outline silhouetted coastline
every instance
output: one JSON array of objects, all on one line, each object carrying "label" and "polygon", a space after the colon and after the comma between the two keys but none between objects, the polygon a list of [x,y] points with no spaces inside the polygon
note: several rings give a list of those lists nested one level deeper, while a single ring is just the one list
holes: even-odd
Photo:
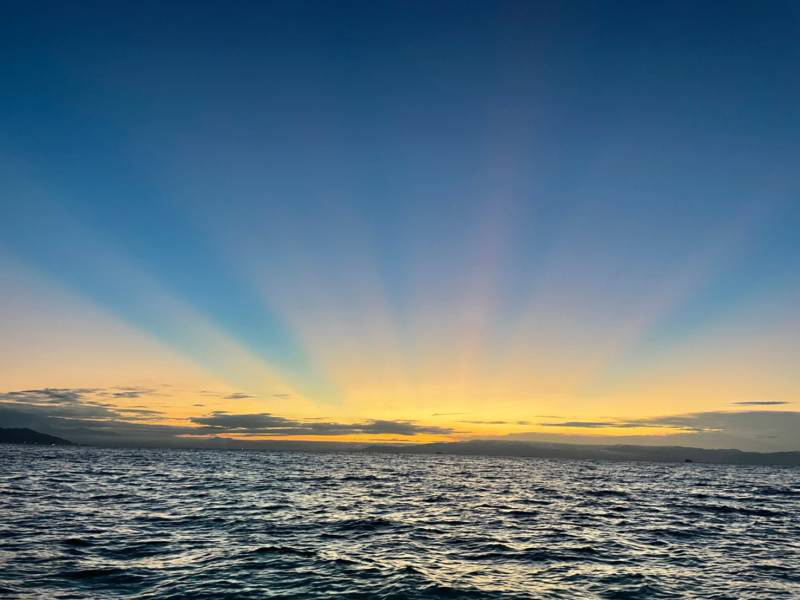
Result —
[{"label": "silhouetted coastline", "polygon": [[409,454],[440,454],[531,457],[544,458],[586,459],[666,462],[727,464],[800,466],[800,451],[767,453],[749,452],[733,449],[710,449],[676,446],[610,445],[592,445],[492,440],[469,440],[471,441],[437,443],[399,446],[380,445],[370,446],[367,450],[371,452],[385,452]]},{"label": "silhouetted coastline", "polygon": [[[496,440],[474,440],[417,444],[401,444],[288,440],[247,440],[219,437],[210,439],[176,440],[170,443],[159,441],[148,443],[121,441],[117,444],[88,444],[101,447],[254,450],[292,452],[352,452],[429,455],[458,455],[504,457],[553,458],[587,460],[637,461],[750,465],[800,466],[800,451],[763,453],[742,451],[735,449],[710,449],[680,446],[654,446],[623,444],[604,445]],[[76,445],[71,441],[25,428],[0,428],[0,443],[48,445]]]},{"label": "silhouetted coastline", "polygon": [[71,441],[59,437],[41,433],[27,428],[0,428],[0,443],[22,444],[45,445],[74,445]]}]

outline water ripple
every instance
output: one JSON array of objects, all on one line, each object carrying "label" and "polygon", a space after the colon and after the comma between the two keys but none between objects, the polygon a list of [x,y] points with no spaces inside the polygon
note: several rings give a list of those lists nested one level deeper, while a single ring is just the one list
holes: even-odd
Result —
[{"label": "water ripple", "polygon": [[2,446],[0,456],[0,595],[12,598],[133,598],[142,599],[215,598],[474,599],[584,598],[800,598],[800,468],[636,463],[481,457],[278,453],[252,451],[128,450]]}]

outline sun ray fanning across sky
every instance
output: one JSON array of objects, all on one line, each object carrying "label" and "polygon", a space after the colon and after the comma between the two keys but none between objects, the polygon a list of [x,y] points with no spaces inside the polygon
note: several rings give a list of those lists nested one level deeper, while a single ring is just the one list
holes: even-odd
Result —
[{"label": "sun ray fanning across sky", "polygon": [[13,92],[0,99],[0,417],[99,439],[248,438],[429,441],[479,438],[693,440],[710,447],[734,442],[750,448],[797,449],[784,424],[797,417],[797,291],[800,287],[799,112],[797,10],[781,0],[767,3],[731,2],[722,11],[708,3],[350,3],[238,3],[223,10],[208,2],[94,6],[16,3],[0,26],[4,84]]}]

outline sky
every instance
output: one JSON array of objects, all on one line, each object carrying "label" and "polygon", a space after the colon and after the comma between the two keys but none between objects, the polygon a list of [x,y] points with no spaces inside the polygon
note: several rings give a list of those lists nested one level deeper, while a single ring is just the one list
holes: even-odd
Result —
[{"label": "sky", "polygon": [[121,443],[210,438],[423,442],[480,438],[667,443],[767,451],[800,450],[800,176],[800,8],[791,1],[333,2],[26,2],[6,3],[0,39],[0,426],[30,426],[78,441]]}]

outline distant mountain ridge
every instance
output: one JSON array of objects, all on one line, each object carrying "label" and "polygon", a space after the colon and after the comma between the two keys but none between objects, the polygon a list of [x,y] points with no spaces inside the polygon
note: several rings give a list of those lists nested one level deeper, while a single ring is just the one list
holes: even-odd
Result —
[{"label": "distant mountain ridge", "polygon": [[0,443],[28,444],[45,445],[72,445],[72,442],[58,437],[42,433],[26,428],[0,428]]},{"label": "distant mountain ridge", "polygon": [[[201,449],[260,450],[294,452],[356,452],[410,454],[435,454],[575,459],[582,460],[604,460],[757,465],[800,466],[800,451],[791,451],[766,453],[743,451],[735,449],[709,449],[679,446],[615,445],[601,445],[492,439],[418,444],[410,443],[399,444],[331,441],[327,442],[291,440],[245,440],[230,438],[218,437],[206,440],[176,440],[169,443],[151,441],[147,443],[119,443],[117,447],[133,447]],[[75,445],[71,441],[25,428],[0,428],[0,443],[43,445]]]},{"label": "distant mountain ridge", "polygon": [[732,449],[709,449],[675,446],[601,445],[569,444],[557,443],[493,440],[470,440],[472,441],[434,443],[415,445],[375,445],[365,448],[370,452],[414,454],[442,454],[582,459],[626,460],[664,462],[683,462],[727,464],[800,466],[800,451],[764,453],[743,451]]}]

